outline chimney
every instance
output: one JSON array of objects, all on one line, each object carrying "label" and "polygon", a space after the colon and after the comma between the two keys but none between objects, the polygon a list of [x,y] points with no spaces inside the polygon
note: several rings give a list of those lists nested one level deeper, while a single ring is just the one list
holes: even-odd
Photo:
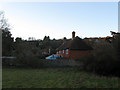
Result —
[{"label": "chimney", "polygon": [[63,43],[66,43],[67,38],[65,36],[63,39]]},{"label": "chimney", "polygon": [[75,37],[75,31],[73,31],[72,34],[72,39],[76,38]]}]

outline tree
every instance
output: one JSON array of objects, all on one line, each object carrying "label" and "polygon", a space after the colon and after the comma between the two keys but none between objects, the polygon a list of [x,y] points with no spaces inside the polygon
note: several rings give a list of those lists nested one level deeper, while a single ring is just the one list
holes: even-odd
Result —
[{"label": "tree", "polygon": [[4,12],[0,11],[0,29],[2,33],[2,54],[3,56],[7,56],[11,55],[13,43],[13,38],[11,37],[12,35],[10,31],[9,32],[10,28],[10,25],[9,25],[7,20],[4,16]]},{"label": "tree", "polygon": [[50,37],[49,36],[45,36],[43,40],[43,41],[47,41],[46,42],[50,41]]},{"label": "tree", "polygon": [[10,30],[10,24],[9,26],[8,21],[5,17],[5,15],[3,11],[0,11],[0,29],[6,31]]},{"label": "tree", "polygon": [[50,37],[49,36],[45,36],[43,40],[43,42],[42,46],[43,44],[42,48],[48,48],[50,45]]}]

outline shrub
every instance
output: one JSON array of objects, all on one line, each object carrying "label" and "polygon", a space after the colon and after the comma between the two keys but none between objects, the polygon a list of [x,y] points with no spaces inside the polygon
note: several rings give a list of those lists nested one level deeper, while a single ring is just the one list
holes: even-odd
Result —
[{"label": "shrub", "polygon": [[31,67],[34,68],[38,68],[43,67],[43,60],[40,59],[34,56],[28,56],[30,57],[26,56],[28,57],[23,57],[18,59],[18,63],[22,65],[23,66]]},{"label": "shrub", "polygon": [[[79,60],[82,65],[83,69],[88,71],[92,71],[93,64],[94,60],[93,54],[87,54],[89,55],[85,55],[81,56],[81,58]],[[92,66],[91,67],[91,65],[92,65]]]},{"label": "shrub", "polygon": [[80,60],[83,64],[84,70],[91,71],[89,72],[94,72],[98,74],[105,75],[109,75],[118,74],[116,73],[120,72],[117,68],[120,67],[119,65],[118,67],[118,61],[115,50],[112,46],[112,45],[106,42],[101,42],[103,43],[99,43],[95,44],[94,49],[91,54],[90,54],[86,56],[81,57]]}]

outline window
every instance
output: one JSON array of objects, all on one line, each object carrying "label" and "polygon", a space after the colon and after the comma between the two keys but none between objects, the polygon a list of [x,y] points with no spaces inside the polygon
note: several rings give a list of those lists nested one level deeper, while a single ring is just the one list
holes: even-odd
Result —
[{"label": "window", "polygon": [[66,49],[66,54],[68,54],[68,49]]},{"label": "window", "polygon": [[64,49],[63,52],[64,54]]},{"label": "window", "polygon": [[59,51],[59,55],[61,52],[62,51]]}]

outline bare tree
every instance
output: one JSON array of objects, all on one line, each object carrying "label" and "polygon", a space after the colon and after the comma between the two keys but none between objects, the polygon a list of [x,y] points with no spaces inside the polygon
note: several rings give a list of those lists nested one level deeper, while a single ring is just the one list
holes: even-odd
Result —
[{"label": "bare tree", "polygon": [[0,11],[0,30],[2,37],[2,55],[7,56],[11,55],[13,42],[13,38],[10,36],[12,35],[10,31],[9,32],[10,28],[10,24],[9,26],[8,21],[5,17],[5,15],[3,11]]},{"label": "bare tree", "polygon": [[3,11],[0,11],[0,30],[2,30],[6,31],[10,30],[10,24],[9,26],[8,21],[5,17],[5,15]]}]

